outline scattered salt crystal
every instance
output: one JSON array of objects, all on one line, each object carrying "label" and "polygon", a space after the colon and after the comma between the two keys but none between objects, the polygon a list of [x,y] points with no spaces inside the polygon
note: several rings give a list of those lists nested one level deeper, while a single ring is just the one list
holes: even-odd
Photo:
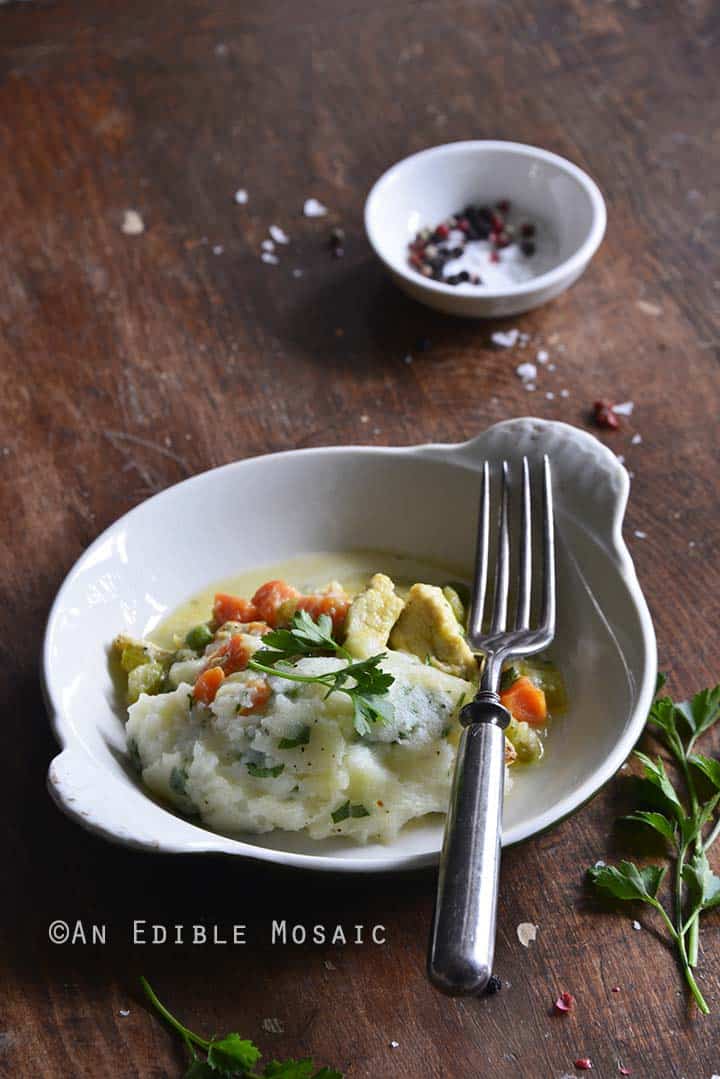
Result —
[{"label": "scattered salt crystal", "polygon": [[625,461],[625,456],[621,454],[617,454],[617,459],[620,464],[624,465]]},{"label": "scattered salt crystal", "polygon": [[544,365],[548,362],[549,358],[549,354],[546,349],[542,349],[537,352],[536,358],[537,362]]},{"label": "scattered salt crystal", "polygon": [[640,922],[636,920],[632,920],[632,926],[633,930],[638,931],[640,931],[642,927],[641,926]]},{"label": "scattered salt crystal", "polygon": [[641,444],[643,440],[641,434],[637,433],[632,436],[631,444],[636,445]]},{"label": "scattered salt crystal", "polygon": [[649,316],[654,317],[659,317],[662,313],[662,308],[656,304],[642,300],[638,300],[635,305],[640,311]]},{"label": "scattered salt crystal", "polygon": [[524,386],[527,392],[534,392],[536,388],[536,387],[535,383],[531,383],[527,382],[529,383],[524,383]]},{"label": "scattered salt crystal", "polygon": [[395,1040],[391,1040],[389,1044],[391,1048],[395,1049],[399,1047],[399,1042]]},{"label": "scattered salt crystal", "polygon": [[611,406],[613,411],[617,415],[629,416],[633,413],[634,407],[634,401],[628,401]]},{"label": "scattered salt crystal", "polygon": [[360,417],[360,422],[363,423],[368,423],[369,421],[369,416],[366,414],[362,414]]},{"label": "scattered salt crystal", "polygon": [[299,278],[303,276],[303,270],[300,268],[294,268],[292,271],[292,276],[295,278]]},{"label": "scattered salt crystal", "polygon": [[528,343],[530,339],[530,334],[526,332],[519,332],[519,339],[520,343],[524,345]]},{"label": "scattered salt crystal", "polygon": [[564,398],[568,398],[570,394],[569,395],[569,390],[565,389],[561,389],[560,392],[560,396]]},{"label": "scattered salt crystal", "polygon": [[271,225],[268,230],[271,237],[278,244],[288,244],[290,240],[289,236],[285,233],[283,229],[276,225]]},{"label": "scattered salt crystal", "polygon": [[119,1015],[124,1018],[129,1016],[130,1014],[130,1010],[128,1009],[123,1008],[119,1010]]},{"label": "scattered salt crystal", "polygon": [[524,922],[518,925],[516,930],[519,942],[525,947],[527,948],[531,942],[536,941],[538,926],[532,923]]},{"label": "scattered salt crystal", "polygon": [[223,56],[227,55],[228,51],[228,46],[224,43],[221,42],[215,46],[214,53],[219,56]]},{"label": "scattered salt crystal", "polygon": [[634,536],[639,539],[643,539],[647,538],[647,533],[644,531],[639,530],[635,530],[634,532]]},{"label": "scattered salt crystal", "polygon": [[502,331],[495,331],[491,336],[492,343],[498,347],[507,348],[514,347],[518,340],[520,332],[516,329],[512,329],[506,332]]},{"label": "scattered salt crystal", "polygon": [[553,372],[556,370],[556,366],[554,363],[550,363],[549,365],[548,363],[548,371]]},{"label": "scattered salt crystal", "polygon": [[246,189],[237,189],[234,196],[234,201],[239,205],[244,205],[248,203],[248,193]]},{"label": "scattered salt crystal", "polygon": [[275,1017],[263,1018],[261,1025],[264,1030],[269,1033],[282,1034],[284,1031],[284,1024],[277,1018]]},{"label": "scattered salt crystal", "polygon": [[537,377],[538,372],[535,364],[528,362],[524,362],[517,366],[516,373],[521,380],[526,383],[534,381]]},{"label": "scattered salt crystal", "polygon": [[224,250],[223,245],[213,245],[212,251],[214,255],[219,255],[223,254]]},{"label": "scattered salt crystal", "polygon": [[695,547],[696,546],[696,542],[694,541],[689,541],[688,546],[691,549]]},{"label": "scattered salt crystal", "polygon": [[550,400],[554,400],[555,396],[554,392],[550,391],[547,391],[545,395],[546,399]]},{"label": "scattered salt crystal", "polygon": [[140,214],[134,210],[125,210],[121,228],[124,234],[133,236],[142,234],[145,229],[144,223]]},{"label": "scattered salt crystal", "polygon": [[594,867],[597,868],[605,867],[607,863],[603,860],[599,859],[594,863]]},{"label": "scattered salt crystal", "polygon": [[412,364],[413,360],[413,356],[409,354],[404,357],[404,363],[408,365]]},{"label": "scattered salt crystal", "polygon": [[304,216],[312,218],[326,216],[328,212],[327,208],[315,198],[310,198],[304,201],[303,212]]},{"label": "scattered salt crystal", "polygon": [[262,251],[261,258],[264,263],[272,265],[277,265],[279,261],[278,257],[270,252],[266,251]]},{"label": "scattered salt crystal", "polygon": [[275,243],[270,239],[264,239],[261,243],[261,247],[263,251],[271,252],[275,250]]}]

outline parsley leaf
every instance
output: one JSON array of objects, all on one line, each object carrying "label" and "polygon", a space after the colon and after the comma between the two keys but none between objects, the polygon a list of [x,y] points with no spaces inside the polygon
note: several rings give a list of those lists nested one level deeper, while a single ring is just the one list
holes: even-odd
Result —
[{"label": "parsley leaf", "polygon": [[666,871],[666,867],[649,866],[640,868],[630,861],[621,861],[618,867],[609,866],[593,867],[588,871],[595,885],[613,897],[622,900],[638,900],[651,903],[655,900],[661,883]]},{"label": "parsley leaf", "polygon": [[[250,1041],[233,1032],[221,1038],[206,1039],[186,1027],[162,1004],[145,978],[141,977],[141,986],[151,1005],[181,1037],[192,1058],[185,1074],[185,1079],[215,1079],[219,1076],[234,1077],[241,1079],[344,1079],[340,1072],[324,1067],[317,1070],[314,1063],[309,1059],[296,1060],[292,1059],[283,1062],[273,1061],[265,1065],[261,1074],[255,1071],[261,1056],[260,1050]],[[199,1056],[197,1049],[202,1050],[206,1056],[205,1061]]]},{"label": "parsley leaf", "polygon": [[337,653],[349,659],[349,654],[332,636],[332,621],[328,615],[322,613],[315,622],[306,610],[299,610],[294,614],[290,627],[271,630],[262,637],[263,648],[254,653],[258,662],[272,665],[282,659],[290,660],[305,656],[313,656],[329,652]]},{"label": "parsley leaf", "polygon": [[280,738],[278,745],[279,749],[291,749],[308,744],[310,739],[311,729],[309,726],[304,726],[300,731],[298,735],[293,738]]},{"label": "parsley leaf", "polygon": [[264,767],[252,762],[248,762],[246,766],[249,774],[256,778],[278,777],[283,771],[285,767],[284,762],[271,767]]},{"label": "parsley leaf", "polygon": [[[674,867],[673,903],[666,908],[660,897],[662,883],[669,866],[638,866],[629,861],[622,861],[616,866],[597,865],[588,870],[589,877],[598,890],[621,901],[642,901],[657,909],[676,948],[687,984],[702,1013],[710,1011],[692,972],[697,960],[700,916],[703,912],[720,906],[720,877],[710,867],[706,854],[720,834],[720,761],[694,752],[696,741],[720,720],[720,685],[699,692],[688,701],[676,702],[669,696],[660,697],[653,703],[648,718],[649,731],[672,753],[684,790],[681,796],[661,757],[653,759],[641,751],[634,754],[642,765],[643,788],[652,809],[640,808],[623,819],[646,825],[664,838],[669,845],[668,860]],[[657,693],[664,687],[665,678],[658,676]],[[709,788],[711,796],[703,800]]]},{"label": "parsley leaf", "polygon": [[348,800],[334,811],[330,814],[334,823],[339,823],[349,818],[360,818],[370,816],[369,812],[365,806],[361,804],[355,804],[351,805],[350,801]]},{"label": "parsley leaf", "polygon": [[230,1033],[220,1040],[214,1040],[209,1043],[207,1054],[207,1062],[210,1067],[222,1075],[241,1075],[252,1070],[254,1066],[260,1058],[261,1053],[251,1041],[243,1039],[236,1033]]},{"label": "parsley leaf", "polygon": [[[297,611],[289,628],[271,631],[263,637],[263,644],[271,646],[259,649],[248,663],[248,667],[261,673],[273,675],[292,681],[322,686],[327,689],[326,697],[335,692],[342,692],[352,699],[354,728],[361,737],[369,734],[374,724],[388,722],[393,716],[392,704],[386,695],[394,680],[392,675],[382,670],[380,664],[386,653],[381,653],[359,661],[351,661],[336,670],[314,675],[301,673],[291,666],[291,661],[306,656],[315,656],[330,652],[350,660],[349,653],[330,636],[332,624],[328,616],[322,614],[315,623],[306,611]],[[281,739],[280,748],[294,748],[290,739]]]}]

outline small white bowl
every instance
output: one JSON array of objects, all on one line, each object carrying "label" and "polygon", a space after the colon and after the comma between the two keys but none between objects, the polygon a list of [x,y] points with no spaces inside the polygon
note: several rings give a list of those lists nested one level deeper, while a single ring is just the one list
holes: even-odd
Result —
[{"label": "small white bowl", "polygon": [[[603,239],[606,225],[606,206],[599,188],[585,172],[560,156],[532,146],[504,141],[464,141],[437,146],[404,159],[385,172],[373,187],[365,203],[365,227],[370,244],[402,290],[428,306],[452,315],[471,317],[498,317],[514,315],[535,308],[559,295],[580,277]],[[422,277],[408,262],[408,244],[422,227],[433,227],[469,204],[493,205],[509,199],[515,220],[525,220],[537,225],[537,254],[507,265],[507,283],[449,285]]]},{"label": "small white bowl", "polygon": [[506,421],[464,444],[387,448],[350,446],[293,451],[233,463],[187,480],[150,499],[110,526],[83,554],[60,589],[49,618],[43,654],[44,685],[52,721],[63,750],[50,765],[49,787],[59,806],[88,829],[128,846],[168,852],[218,852],[318,870],[338,872],[405,869],[437,863],[443,824],[437,815],[403,830],[395,843],[360,846],[335,839],[315,841],[300,833],[229,836],[212,833],[154,801],[140,783],[128,759],[124,727],[125,709],[117,697],[108,666],[108,646],[118,631],[144,636],[171,610],[216,579],[311,552],[383,549],[425,563],[445,563],[468,573],[472,564],[480,469],[487,458],[497,470],[505,458],[516,469],[525,454],[537,465],[545,452],[551,458],[555,483],[558,542],[558,632],[552,650],[567,680],[570,708],[552,722],[544,762],[519,774],[503,808],[503,843],[515,843],[547,828],[581,806],[618,770],[641,733],[655,689],[656,655],[652,623],[620,531],[630,482],[614,454],[589,434],[568,425],[528,418]]}]

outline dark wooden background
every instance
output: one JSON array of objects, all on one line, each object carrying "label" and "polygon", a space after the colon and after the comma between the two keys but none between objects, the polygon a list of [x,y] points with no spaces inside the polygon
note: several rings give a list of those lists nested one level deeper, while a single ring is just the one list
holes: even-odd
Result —
[{"label": "dark wooden background", "polygon": [[[681,695],[718,679],[720,602],[718,309],[719,11],[713,2],[380,0],[79,2],[0,5],[0,517],[2,521],[3,849],[0,1074],[10,1077],[176,1077],[183,1068],[177,1044],[140,1004],[136,978],[143,971],[189,1024],[209,1032],[238,1028],[270,1054],[311,1054],[353,1079],[506,1076],[559,1079],[588,1054],[599,1077],[615,1076],[622,1061],[636,1077],[707,1079],[720,1069],[720,926],[708,918],[699,973],[714,1015],[702,1020],[689,1011],[674,960],[650,927],[598,909],[583,893],[583,868],[616,852],[611,822],[625,801],[621,776],[575,818],[505,856],[497,957],[504,990],[492,999],[450,1002],[424,981],[424,951],[434,883],[431,875],[344,882],[268,872],[227,859],[154,857],[112,848],[64,819],[45,795],[44,776],[54,749],[38,686],[38,657],[46,614],[58,584],[85,546],[111,521],[148,495],[190,474],[247,455],[325,443],[460,440],[503,418],[531,413],[582,424],[595,397],[636,401],[633,417],[606,439],[634,471],[627,532],[658,630],[660,657]],[[609,201],[609,235],[588,273],[570,292],[541,311],[505,323],[533,334],[529,351],[490,348],[492,325],[446,320],[401,297],[374,262],[362,232],[363,197],[376,176],[396,159],[430,144],[469,137],[502,137],[544,145],[591,170]],[[127,927],[133,917],[173,922],[247,922],[254,940],[248,947],[130,947]],[[262,941],[273,915],[306,921],[387,924],[387,946],[271,948]],[[53,918],[96,920],[110,925],[107,947],[52,946],[46,928]],[[524,390],[513,369],[544,346],[557,370],[543,372],[536,393]],[[271,222],[293,238],[278,267],[261,264],[258,248]],[[326,220],[304,220],[300,207],[312,195],[332,208]],[[348,232],[344,259],[332,259],[327,236],[334,223]],[[578,997],[573,1017],[549,1014],[561,988]],[[131,237],[120,228],[126,209],[140,212],[147,230]],[[515,934],[523,920],[539,924],[538,940],[526,951]],[[233,203],[237,187],[250,192],[246,208]],[[267,1018],[279,1019],[283,1034],[262,1029]]]}]

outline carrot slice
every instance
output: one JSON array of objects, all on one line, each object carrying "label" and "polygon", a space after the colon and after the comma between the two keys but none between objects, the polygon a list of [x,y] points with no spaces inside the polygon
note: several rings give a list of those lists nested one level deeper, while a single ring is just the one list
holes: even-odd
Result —
[{"label": "carrot slice", "polygon": [[296,588],[281,580],[271,580],[260,586],[252,598],[252,602],[256,610],[256,617],[266,622],[272,627],[277,626],[279,609],[289,600],[297,599],[301,595]]},{"label": "carrot slice", "polygon": [[238,714],[243,715],[249,715],[263,708],[270,698],[272,691],[268,682],[263,678],[259,678],[247,683],[249,693],[249,700],[248,704],[238,709]]},{"label": "carrot slice", "polygon": [[545,695],[543,690],[539,688],[526,676],[521,676],[510,687],[500,694],[501,702],[511,713],[516,720],[526,722],[532,726],[541,726],[546,722],[548,713]]},{"label": "carrot slice", "polygon": [[246,669],[252,653],[241,634],[234,634],[209,655],[207,661],[209,667],[220,666],[226,676]]},{"label": "carrot slice", "polygon": [[222,593],[215,594],[213,610],[214,621],[219,626],[229,621],[246,622],[256,621],[258,616],[256,608],[252,602],[240,597]]},{"label": "carrot slice", "polygon": [[195,683],[193,690],[193,695],[195,700],[208,704],[212,702],[225,677],[224,671],[221,667],[217,666],[208,669],[201,674]]},{"label": "carrot slice", "polygon": [[304,596],[297,602],[297,609],[305,610],[316,622],[321,614],[326,614],[332,619],[334,632],[337,633],[343,629],[350,603],[348,596],[335,593],[323,593]]}]

